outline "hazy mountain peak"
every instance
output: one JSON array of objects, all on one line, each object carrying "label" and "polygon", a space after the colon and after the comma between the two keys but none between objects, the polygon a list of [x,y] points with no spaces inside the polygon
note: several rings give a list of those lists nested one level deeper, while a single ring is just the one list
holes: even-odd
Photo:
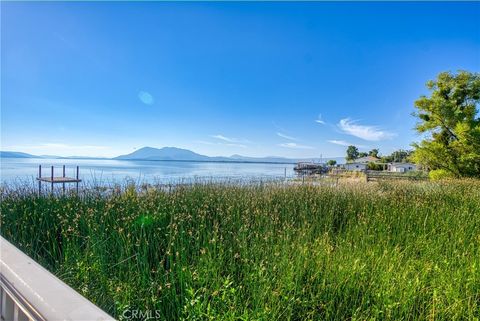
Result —
[{"label": "hazy mountain peak", "polygon": [[143,147],[129,154],[119,156],[114,159],[126,159],[137,160],[141,159],[146,160],[178,160],[193,161],[204,160],[208,160],[208,157],[193,152],[189,150],[173,147],[153,148],[155,147]]}]

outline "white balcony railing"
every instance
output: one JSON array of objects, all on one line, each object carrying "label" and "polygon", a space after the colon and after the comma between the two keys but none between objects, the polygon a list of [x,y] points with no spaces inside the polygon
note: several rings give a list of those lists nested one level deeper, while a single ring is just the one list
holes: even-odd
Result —
[{"label": "white balcony railing", "polygon": [[41,266],[6,240],[0,236],[0,315],[2,321],[55,321],[60,320],[83,321],[99,321],[114,320],[113,318],[85,298]]}]

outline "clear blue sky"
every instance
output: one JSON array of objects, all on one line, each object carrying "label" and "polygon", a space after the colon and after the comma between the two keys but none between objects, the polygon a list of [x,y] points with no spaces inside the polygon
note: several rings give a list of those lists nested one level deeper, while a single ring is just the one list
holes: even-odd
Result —
[{"label": "clear blue sky", "polygon": [[238,154],[253,156],[277,155],[291,157],[344,156],[347,143],[362,146],[361,150],[377,147],[385,154],[399,148],[408,148],[411,142],[419,139],[414,132],[413,101],[426,92],[425,82],[443,71],[480,70],[480,3],[276,3],[268,2],[220,3],[154,3],[150,2],[128,3],[96,2],[76,3],[9,3],[1,2],[1,150],[14,150],[40,154],[115,156],[145,146],[177,146],[211,156]]}]

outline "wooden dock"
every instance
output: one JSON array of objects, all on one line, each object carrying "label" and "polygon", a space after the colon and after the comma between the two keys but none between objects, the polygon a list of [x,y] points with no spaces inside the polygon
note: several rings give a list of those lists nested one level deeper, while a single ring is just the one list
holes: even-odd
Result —
[{"label": "wooden dock", "polygon": [[326,172],[326,168],[324,164],[308,162],[298,162],[294,168],[294,171],[303,175],[307,174],[308,175],[317,174],[321,174]]},{"label": "wooden dock", "polygon": [[36,179],[43,182],[63,183],[70,183],[81,182],[81,180],[75,178],[65,177],[40,177]]},{"label": "wooden dock", "polygon": [[66,168],[64,164],[63,167],[62,176],[54,176],[54,166],[51,166],[51,171],[50,176],[42,176],[42,167],[43,166],[39,165],[39,170],[38,175],[39,175],[36,179],[38,182],[38,190],[40,196],[41,192],[41,188],[42,182],[46,183],[51,184],[51,191],[53,194],[54,188],[54,184],[61,183],[62,187],[63,193],[65,193],[65,184],[70,183],[76,183],[76,191],[78,194],[79,184],[82,180],[79,177],[79,166],[76,166],[76,177],[74,178],[66,176]]}]

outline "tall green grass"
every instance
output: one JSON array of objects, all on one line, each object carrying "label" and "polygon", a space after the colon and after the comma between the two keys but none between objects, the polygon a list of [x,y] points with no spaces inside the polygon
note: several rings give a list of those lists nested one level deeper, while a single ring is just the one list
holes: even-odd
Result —
[{"label": "tall green grass", "polygon": [[86,297],[117,318],[125,320],[125,311],[139,310],[150,311],[159,319],[214,320],[433,320],[478,319],[480,315],[480,181],[376,183],[334,186],[292,186],[262,185],[244,186],[200,185],[174,188],[170,191],[150,190],[139,192],[132,188],[105,197],[91,192],[81,196],[41,197],[25,191],[3,190],[1,197],[1,234]]}]

